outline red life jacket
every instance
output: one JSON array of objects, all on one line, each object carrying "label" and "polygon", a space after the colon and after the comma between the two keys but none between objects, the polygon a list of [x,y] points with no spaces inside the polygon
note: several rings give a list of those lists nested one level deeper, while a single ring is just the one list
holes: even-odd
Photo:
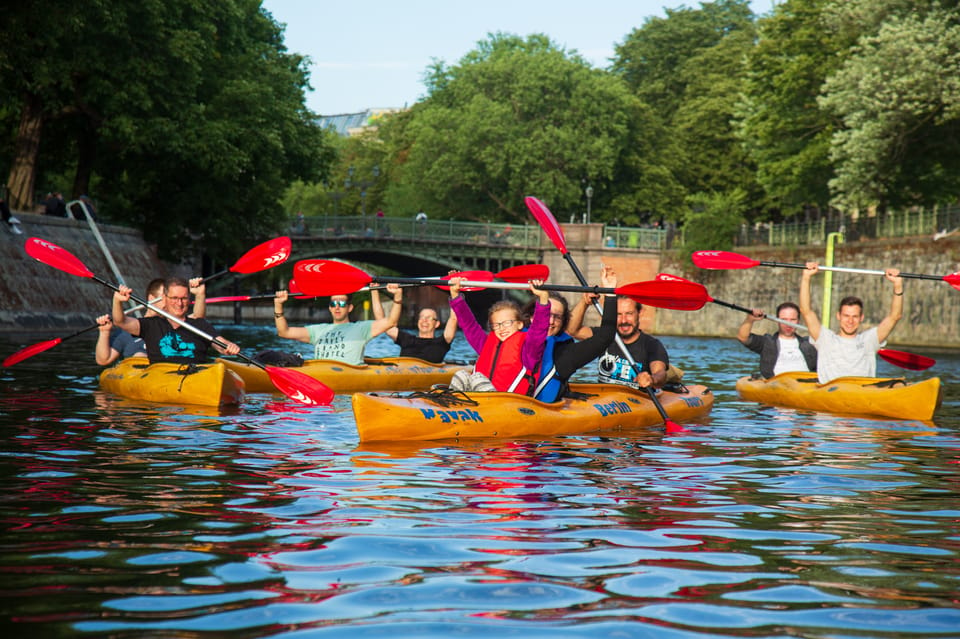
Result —
[{"label": "red life jacket", "polygon": [[518,331],[503,341],[499,340],[494,333],[489,333],[476,362],[474,370],[487,376],[498,391],[527,394],[534,380],[532,373],[522,366],[521,351],[527,335],[526,331]]}]

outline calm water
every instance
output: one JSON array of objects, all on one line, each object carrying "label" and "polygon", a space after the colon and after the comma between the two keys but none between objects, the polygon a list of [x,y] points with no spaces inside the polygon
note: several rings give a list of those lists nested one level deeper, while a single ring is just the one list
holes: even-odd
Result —
[{"label": "calm water", "polygon": [[[628,437],[574,437],[549,440],[359,445],[347,397],[338,397],[334,410],[304,410],[280,396],[253,396],[247,405],[228,414],[124,401],[98,392],[91,339],[77,338],[0,373],[0,425],[3,437],[0,623],[6,637],[454,637],[826,637],[960,637],[960,355],[931,352],[946,386],[946,402],[934,424],[857,419],[766,407],[737,400],[735,378],[757,366],[755,356],[731,340],[664,338],[673,358],[691,380],[711,385],[718,401],[710,417],[671,436],[657,430]],[[225,332],[250,354],[278,343],[267,330],[234,328]],[[3,356],[48,336],[0,340]],[[392,345],[378,339],[372,354],[392,354]],[[455,355],[469,353],[459,341]]]}]

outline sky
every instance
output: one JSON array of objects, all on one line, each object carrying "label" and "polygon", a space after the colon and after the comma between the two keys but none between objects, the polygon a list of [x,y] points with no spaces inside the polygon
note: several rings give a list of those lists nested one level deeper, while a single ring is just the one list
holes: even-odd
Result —
[{"label": "sky", "polygon": [[[435,58],[452,67],[490,33],[501,32],[525,37],[536,32],[546,34],[557,46],[576,51],[596,68],[606,68],[617,44],[650,16],[665,17],[664,8],[699,7],[700,1],[646,0],[413,0],[368,0],[364,3],[339,0],[263,0],[263,7],[284,27],[287,50],[309,56],[310,84],[314,90],[307,93],[307,106],[319,116],[361,112],[373,108],[404,108],[422,99],[426,91],[421,78]],[[777,0],[751,0],[750,6],[757,15],[768,13]]]}]

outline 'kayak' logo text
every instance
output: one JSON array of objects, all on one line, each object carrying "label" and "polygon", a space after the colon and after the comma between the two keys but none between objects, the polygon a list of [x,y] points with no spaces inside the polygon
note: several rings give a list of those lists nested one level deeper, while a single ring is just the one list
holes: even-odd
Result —
[{"label": "'kayak' logo text", "polygon": [[474,422],[483,423],[484,420],[478,412],[471,410],[461,410],[457,411],[451,410],[420,409],[425,419],[430,420],[439,419],[442,423],[461,422]]}]

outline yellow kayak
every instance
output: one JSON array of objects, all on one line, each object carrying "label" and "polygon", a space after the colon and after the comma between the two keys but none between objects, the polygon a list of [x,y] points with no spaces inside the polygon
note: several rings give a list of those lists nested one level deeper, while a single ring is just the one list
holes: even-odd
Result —
[{"label": "yellow kayak", "polygon": [[820,384],[815,373],[794,372],[781,374],[769,379],[745,377],[738,380],[735,388],[743,399],[774,405],[835,413],[927,421],[931,420],[942,399],[940,379],[935,377],[911,384],[900,378],[842,377],[825,384]]},{"label": "yellow kayak", "polygon": [[[465,393],[439,389],[405,396],[358,393],[351,398],[360,442],[473,438],[509,438],[579,434],[610,433],[661,425],[662,419],[646,392],[611,384],[571,384],[571,390],[576,398],[566,398],[554,403],[545,403],[523,395],[500,392],[479,392]],[[714,397],[706,386],[690,385],[685,393],[661,392],[658,398],[670,418],[677,421],[694,419],[710,413]]]},{"label": "yellow kayak", "polygon": [[[417,358],[397,357],[379,359],[365,358],[365,365],[353,365],[333,360],[313,359],[304,361],[304,365],[292,368],[324,383],[336,393],[347,393],[380,390],[425,390],[436,384],[448,384],[457,370],[472,370],[472,367],[452,364],[433,364]],[[255,365],[223,359],[217,359],[243,379],[247,392],[278,392],[265,371]]]},{"label": "yellow kayak", "polygon": [[122,360],[113,366],[102,371],[99,379],[101,389],[124,397],[162,403],[213,406],[239,404],[244,398],[244,381],[231,372],[222,364],[184,365],[172,363],[162,363],[150,364],[146,358],[135,357]]}]

